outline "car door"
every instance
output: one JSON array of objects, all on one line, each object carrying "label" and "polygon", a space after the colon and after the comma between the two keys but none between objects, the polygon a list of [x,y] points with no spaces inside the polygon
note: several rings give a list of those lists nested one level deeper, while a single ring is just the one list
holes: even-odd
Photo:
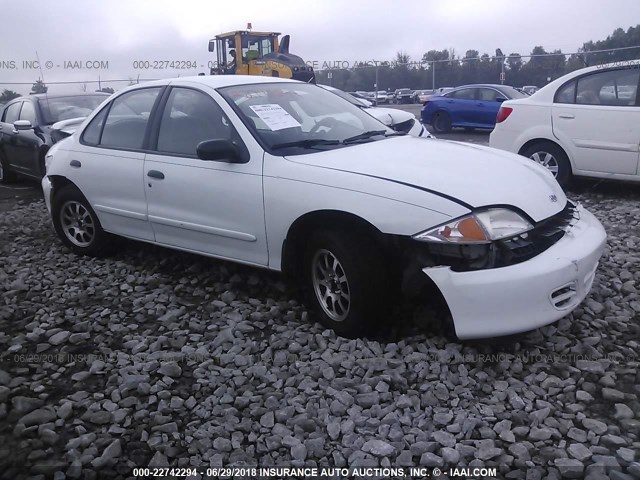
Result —
[{"label": "car door", "polygon": [[37,112],[37,105],[31,99],[27,99],[22,104],[19,116],[19,120],[29,121],[33,128],[28,129],[18,130],[14,129],[13,132],[15,143],[13,145],[16,165],[20,168],[21,172],[40,179],[44,174],[43,168],[44,164],[41,155],[41,147],[47,141],[40,126],[40,122]]},{"label": "car door", "polygon": [[0,147],[7,163],[13,170],[20,173],[24,173],[24,167],[20,162],[19,149],[17,139],[17,132],[14,127],[14,122],[19,119],[20,112],[23,102],[21,99],[9,104],[5,108],[0,125]]},{"label": "car door", "polygon": [[105,230],[111,232],[137,239],[154,241],[153,231],[147,217],[147,205],[143,183],[144,151],[145,136],[151,114],[163,87],[148,87],[130,91],[117,97],[103,108],[90,122],[83,132],[79,142],[70,155],[67,177],[75,183],[91,204]]},{"label": "car door", "polygon": [[472,122],[473,113],[475,101],[475,93],[473,88],[462,88],[443,95],[443,101],[446,110],[450,113],[452,124],[463,126]]},{"label": "car door", "polygon": [[506,97],[496,89],[483,87],[476,89],[476,109],[474,112],[473,122],[488,128],[493,128],[495,125],[496,117],[502,101],[506,100]]},{"label": "car door", "polygon": [[640,79],[640,67],[622,68],[605,70],[587,74],[571,81],[559,88],[556,93],[552,110],[552,118],[553,132],[570,154],[575,168],[582,171],[634,175],[638,174],[640,147],[640,110],[638,94],[638,86]]},{"label": "car door", "polygon": [[158,243],[224,258],[266,266],[268,261],[264,214],[262,175],[263,151],[253,150],[247,163],[230,163],[223,161],[204,161],[196,156],[196,147],[200,142],[212,139],[230,139],[242,149],[246,149],[245,144],[220,105],[208,94],[193,87],[171,87],[157,130],[156,152],[146,155],[144,168],[145,184],[149,218]]}]

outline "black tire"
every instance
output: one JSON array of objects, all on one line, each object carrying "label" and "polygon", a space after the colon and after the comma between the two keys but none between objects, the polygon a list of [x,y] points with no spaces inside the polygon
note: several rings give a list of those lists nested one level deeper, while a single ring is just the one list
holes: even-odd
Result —
[{"label": "black tire", "polygon": [[541,141],[530,145],[521,152],[522,155],[541,164],[554,173],[555,178],[563,188],[568,186],[572,179],[572,172],[570,163],[566,154],[563,149],[556,144],[548,141]]},{"label": "black tire", "polygon": [[88,201],[77,188],[71,185],[66,185],[55,194],[52,204],[52,219],[55,230],[63,244],[77,254],[94,257],[100,257],[109,253],[112,244],[110,235],[103,230],[97,216]]},{"label": "black tire", "polygon": [[16,181],[17,177],[15,173],[9,169],[7,162],[3,154],[0,153],[0,184],[8,184],[12,183]]},{"label": "black tire", "polygon": [[436,112],[433,117],[432,124],[433,128],[436,133],[449,133],[451,130],[451,120],[449,114],[441,111],[442,112]]},{"label": "black tire", "polygon": [[[315,317],[321,324],[334,330],[338,335],[351,338],[367,335],[375,335],[382,319],[389,310],[389,303],[384,300],[385,284],[388,278],[382,257],[370,240],[344,232],[338,233],[327,230],[317,230],[311,237],[308,243],[303,263],[307,302]],[[324,302],[320,299],[328,290],[329,285],[321,283],[319,279],[329,277],[334,271],[343,281],[331,280],[333,289]],[[328,265],[325,260],[331,261],[331,256],[338,261],[338,267],[326,269],[328,276],[324,277],[320,265]],[[340,297],[340,302],[334,302],[335,296]],[[349,296],[345,304],[345,297],[340,292]]]}]

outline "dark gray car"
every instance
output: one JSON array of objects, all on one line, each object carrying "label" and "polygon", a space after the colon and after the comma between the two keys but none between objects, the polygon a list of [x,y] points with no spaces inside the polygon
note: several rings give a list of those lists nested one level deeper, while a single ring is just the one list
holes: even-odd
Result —
[{"label": "dark gray car", "polygon": [[8,183],[14,180],[18,174],[40,180],[44,174],[44,159],[47,151],[56,140],[52,135],[51,126],[57,122],[73,118],[86,117],[110,95],[98,92],[94,93],[58,95],[40,94],[20,97],[9,102],[0,110],[0,183]]}]

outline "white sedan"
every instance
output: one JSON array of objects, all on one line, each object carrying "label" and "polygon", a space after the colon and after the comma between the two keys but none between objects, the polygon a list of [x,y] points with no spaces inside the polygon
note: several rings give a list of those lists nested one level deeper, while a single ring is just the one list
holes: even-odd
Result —
[{"label": "white sedan", "polygon": [[359,107],[383,123],[397,132],[403,132],[413,136],[422,137],[434,138],[426,128],[416,119],[415,115],[403,110],[396,108],[374,107],[372,103],[367,100],[358,98],[353,96],[348,93],[334,87],[326,85],[317,85],[320,87],[332,92]]},{"label": "white sedan", "polygon": [[316,312],[318,321],[347,337],[369,332],[386,319],[389,306],[400,299],[400,291],[443,296],[449,307],[456,334],[461,338],[487,337],[522,332],[551,323],[572,311],[590,291],[606,236],[600,222],[582,206],[569,202],[549,171],[521,157],[488,148],[409,136],[395,132],[347,101],[314,85],[276,78],[233,76],[203,76],[156,81],[130,87],[111,96],[69,137],[53,145],[46,158],[47,173],[42,183],[53,225],[63,244],[78,254],[97,256],[108,252],[114,235],[282,272],[308,292],[308,306]]},{"label": "white sedan", "polygon": [[573,175],[640,182],[640,97],[637,92],[640,79],[640,60],[585,68],[572,72],[552,82],[529,97],[504,102],[497,116],[496,126],[490,137],[490,146],[526,156],[548,168],[562,185],[567,185]]}]

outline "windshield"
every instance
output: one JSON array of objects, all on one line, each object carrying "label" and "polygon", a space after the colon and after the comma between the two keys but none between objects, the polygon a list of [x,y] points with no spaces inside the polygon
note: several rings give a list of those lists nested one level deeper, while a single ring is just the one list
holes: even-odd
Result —
[{"label": "windshield", "polygon": [[278,155],[306,153],[334,148],[340,148],[350,144],[383,139],[385,134],[393,134],[393,131],[358,107],[336,94],[315,85],[295,82],[289,83],[268,83],[223,87],[219,91],[235,110],[265,148],[271,152]]},{"label": "windshield", "polygon": [[59,97],[47,98],[41,98],[39,102],[43,115],[44,123],[48,125],[64,120],[87,116],[109,96],[107,95],[84,95],[80,96]]}]

